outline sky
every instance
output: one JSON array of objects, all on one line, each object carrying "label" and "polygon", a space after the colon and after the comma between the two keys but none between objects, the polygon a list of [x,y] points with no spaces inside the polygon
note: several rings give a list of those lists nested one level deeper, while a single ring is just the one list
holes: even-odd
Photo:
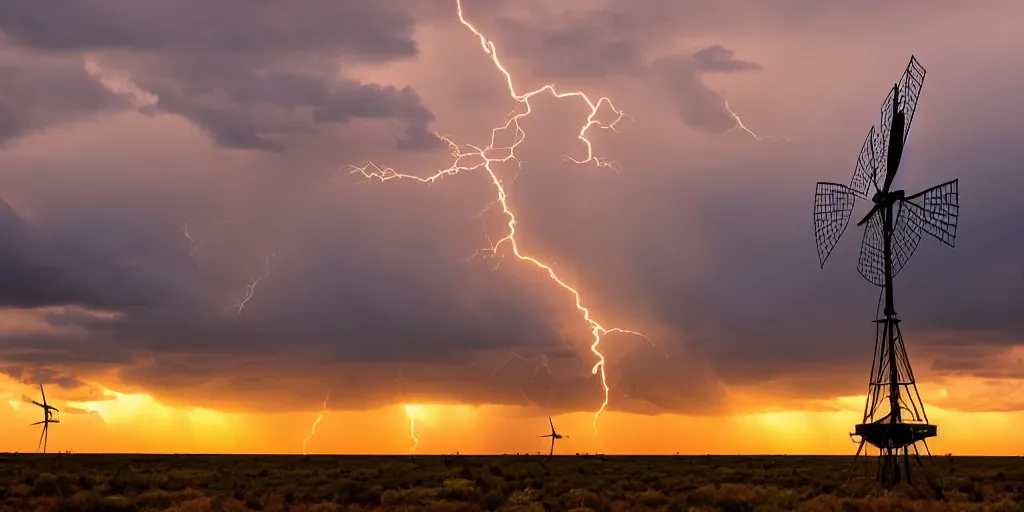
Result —
[{"label": "sky", "polygon": [[[62,416],[50,431],[48,449],[84,452],[363,453],[512,453],[546,450],[547,415],[555,417],[564,453],[854,453],[849,434],[863,413],[879,290],[856,273],[860,230],[851,225],[823,269],[818,266],[811,215],[816,181],[849,182],[861,144],[912,53],[928,73],[895,186],[914,192],[959,177],[961,215],[955,249],[927,236],[896,280],[896,306],[922,397],[939,432],[933,453],[1024,454],[1024,441],[1012,426],[1024,420],[1024,217],[1021,127],[1024,103],[1024,36],[1016,25],[1024,5],[1013,1],[786,1],[462,0],[463,25],[454,0],[332,0],[181,2],[63,0],[57,4],[15,0],[0,4],[0,346],[0,452],[36,450],[39,383]],[[453,152],[516,144],[517,159],[491,165],[515,223],[515,256],[511,240],[482,253],[508,234],[508,218],[487,169],[468,169],[431,182],[366,179],[352,167],[425,178],[454,164]],[[592,350],[593,334],[571,290],[600,327],[644,333],[607,332],[601,339],[608,404]],[[538,93],[516,129],[498,129],[526,107],[512,97],[552,84],[567,97]]]}]

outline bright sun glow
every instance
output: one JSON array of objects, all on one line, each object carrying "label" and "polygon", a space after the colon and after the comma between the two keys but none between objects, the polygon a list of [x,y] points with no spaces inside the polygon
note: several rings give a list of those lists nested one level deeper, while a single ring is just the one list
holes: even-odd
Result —
[{"label": "bright sun glow", "polygon": [[135,421],[145,416],[149,419],[153,419],[153,416],[163,417],[169,415],[169,408],[159,403],[147,394],[123,394],[104,388],[103,395],[110,398],[106,400],[79,402],[68,401],[68,405],[99,414],[104,421],[114,423],[123,423]]}]

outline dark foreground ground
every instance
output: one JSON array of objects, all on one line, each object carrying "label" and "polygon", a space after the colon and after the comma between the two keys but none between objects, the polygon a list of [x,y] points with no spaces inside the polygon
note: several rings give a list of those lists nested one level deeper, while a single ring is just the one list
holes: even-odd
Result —
[{"label": "dark foreground ground", "polygon": [[[926,487],[901,486],[895,492],[881,493],[868,479],[856,479],[846,486],[851,457],[585,457],[565,456],[547,460],[542,457],[446,457],[218,456],[186,455],[169,456],[77,455],[0,455],[0,510],[107,511],[152,510],[195,511],[244,511],[423,510],[446,511],[500,510],[574,510],[617,511],[641,510],[759,512],[786,511],[1024,511],[1024,458],[936,458],[948,502],[934,501]],[[875,467],[873,458],[863,466],[865,474]]]}]

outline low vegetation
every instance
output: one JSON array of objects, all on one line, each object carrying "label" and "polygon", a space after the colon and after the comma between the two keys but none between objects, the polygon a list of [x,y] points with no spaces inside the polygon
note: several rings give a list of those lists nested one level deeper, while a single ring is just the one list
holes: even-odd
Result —
[{"label": "low vegetation", "polygon": [[430,510],[455,512],[485,510],[526,511],[563,510],[624,511],[638,510],[756,512],[791,511],[965,511],[1024,512],[1024,458],[936,458],[947,501],[936,501],[927,486],[900,486],[893,492],[881,492],[870,479],[875,460],[866,460],[849,485],[850,457],[587,457],[565,456],[449,457],[215,456],[77,455],[0,455],[0,511],[279,511],[308,512],[381,510],[394,511]]}]

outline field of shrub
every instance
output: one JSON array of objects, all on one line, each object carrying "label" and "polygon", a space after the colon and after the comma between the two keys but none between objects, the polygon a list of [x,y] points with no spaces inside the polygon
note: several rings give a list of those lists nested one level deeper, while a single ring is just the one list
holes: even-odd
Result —
[{"label": "field of shrub", "polygon": [[928,485],[902,486],[891,492],[882,492],[871,479],[875,459],[865,459],[848,485],[851,457],[717,456],[618,457],[461,456],[375,457],[339,456],[115,455],[0,455],[0,510],[7,511],[261,511],[411,510],[456,511],[496,510],[519,511],[570,510],[619,511],[645,510],[754,512],[795,511],[1024,511],[1024,458],[937,457],[934,461],[947,501],[935,500]]}]

